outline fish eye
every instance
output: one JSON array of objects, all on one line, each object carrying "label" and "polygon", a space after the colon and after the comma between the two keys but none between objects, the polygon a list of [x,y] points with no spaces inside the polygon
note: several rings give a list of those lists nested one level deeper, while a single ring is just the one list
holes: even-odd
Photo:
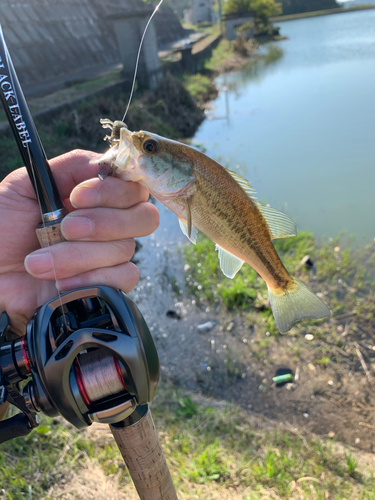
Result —
[{"label": "fish eye", "polygon": [[143,149],[146,154],[154,154],[158,152],[160,148],[159,145],[158,141],[154,139],[147,139],[143,144]]}]

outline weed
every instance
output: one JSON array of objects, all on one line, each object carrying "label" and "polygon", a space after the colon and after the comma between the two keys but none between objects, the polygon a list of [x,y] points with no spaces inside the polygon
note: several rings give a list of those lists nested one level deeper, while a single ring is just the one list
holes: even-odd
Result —
[{"label": "weed", "polygon": [[331,359],[328,357],[323,357],[319,359],[316,359],[316,363],[324,367],[326,367],[331,363]]},{"label": "weed", "polygon": [[182,293],[182,291],[177,279],[176,278],[175,276],[170,276],[169,278],[169,282],[174,293],[178,298]]},{"label": "weed", "polygon": [[176,415],[181,418],[189,419],[198,414],[198,407],[192,400],[190,396],[186,396],[185,398],[180,398],[178,401],[178,407],[175,411]]},{"label": "weed", "polygon": [[202,104],[207,101],[213,99],[217,94],[217,90],[211,78],[208,77],[208,76],[198,73],[194,75],[190,75],[184,74],[182,77],[182,81],[184,85],[188,91],[192,96],[198,104]]},{"label": "weed", "polygon": [[199,483],[204,483],[208,481],[223,481],[229,475],[229,470],[223,458],[224,456],[223,450],[220,449],[219,444],[219,440],[215,439],[214,443],[207,446],[204,451],[191,461],[190,466],[190,471],[185,475],[190,478],[190,479]]},{"label": "weed", "polygon": [[348,473],[351,477],[355,477],[358,464],[356,460],[353,456],[349,454],[345,454],[345,459],[347,464],[348,472]]},{"label": "weed", "polygon": [[15,142],[12,136],[12,138],[5,133],[0,139],[0,150],[2,153],[0,156],[1,163],[0,170],[0,178],[3,178],[13,170],[17,168],[22,167],[22,160]]}]

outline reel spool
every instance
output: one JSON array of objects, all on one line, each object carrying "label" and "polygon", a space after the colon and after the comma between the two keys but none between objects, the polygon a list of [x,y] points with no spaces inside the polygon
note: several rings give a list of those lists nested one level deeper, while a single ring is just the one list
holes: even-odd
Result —
[{"label": "reel spool", "polygon": [[[153,340],[145,321],[136,305],[121,291],[104,286],[74,290],[48,302],[38,310],[28,324],[25,337],[0,344],[0,385],[3,389],[3,397],[20,408],[27,416],[31,427],[37,425],[34,417],[39,410],[50,416],[61,415],[78,428],[88,426],[94,421],[113,424],[127,418],[137,406],[149,403],[154,397],[159,377],[159,361]],[[20,383],[31,377],[21,393],[19,389]]]}]

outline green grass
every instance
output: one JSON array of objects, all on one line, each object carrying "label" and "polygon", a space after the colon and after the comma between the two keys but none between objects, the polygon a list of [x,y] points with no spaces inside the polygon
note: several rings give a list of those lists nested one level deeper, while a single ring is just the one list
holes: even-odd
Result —
[{"label": "green grass", "polygon": [[229,41],[223,38],[217,46],[213,49],[211,57],[205,61],[205,66],[204,66],[206,70],[215,71],[220,71],[228,59],[233,57],[234,53],[234,45]]},{"label": "green grass", "polygon": [[[41,428],[42,432],[38,432],[39,428],[35,430],[26,438],[13,440],[1,446],[0,451],[0,483],[5,491],[5,497],[14,500],[29,498],[41,498],[41,496],[59,476],[59,468],[55,466],[62,457],[65,467],[75,467],[79,465],[79,457],[81,452],[90,457],[94,457],[95,445],[86,439],[78,432],[60,420],[55,420],[43,418]],[[40,480],[34,480],[39,476]]]},{"label": "green grass", "polygon": [[217,91],[212,81],[213,80],[206,75],[198,73],[194,75],[183,74],[182,81],[185,87],[197,103],[202,103],[208,100],[212,95],[216,95]]},{"label": "green grass", "polygon": [[[300,498],[333,499],[354,498],[361,500],[375,499],[375,482],[373,473],[359,461],[360,457],[351,451],[319,438],[298,436],[288,430],[280,428],[272,430],[265,430],[262,424],[236,407],[230,406],[220,410],[215,409],[206,401],[195,402],[191,397],[178,391],[171,386],[160,388],[153,409],[153,414],[180,498],[190,498],[195,494],[200,494],[200,498],[210,500],[221,496],[233,498]],[[120,468],[121,458],[115,444],[109,439],[96,439],[95,434],[77,430],[57,419],[43,418],[41,432],[34,431],[27,437],[14,440],[1,446],[0,455],[0,482],[4,497],[12,500],[41,499],[49,488],[73,472],[78,475],[85,460],[97,460],[107,476],[119,474],[120,487],[124,487],[130,482],[127,472]]]}]

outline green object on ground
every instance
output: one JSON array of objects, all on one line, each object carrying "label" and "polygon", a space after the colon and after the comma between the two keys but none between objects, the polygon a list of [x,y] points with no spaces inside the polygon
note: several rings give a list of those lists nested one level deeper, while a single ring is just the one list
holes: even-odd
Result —
[{"label": "green object on ground", "polygon": [[283,383],[285,382],[289,382],[293,380],[293,375],[290,373],[286,373],[288,374],[285,374],[274,377],[273,378],[272,380],[277,384]]}]

